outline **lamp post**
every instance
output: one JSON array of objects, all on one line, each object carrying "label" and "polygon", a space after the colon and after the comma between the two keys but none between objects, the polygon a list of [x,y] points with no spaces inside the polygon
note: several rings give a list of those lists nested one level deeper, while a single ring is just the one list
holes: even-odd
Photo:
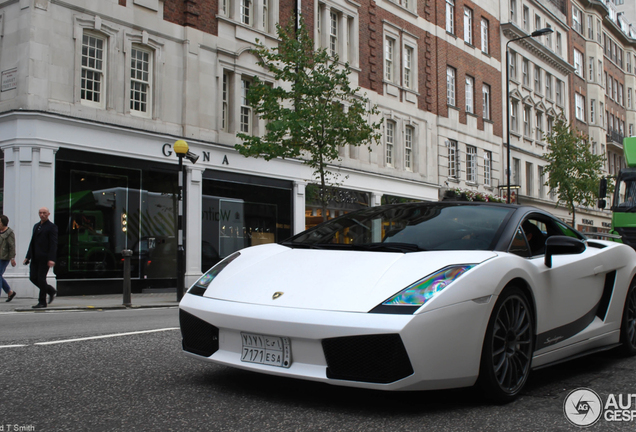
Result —
[{"label": "lamp post", "polygon": [[178,243],[177,256],[177,301],[181,300],[185,291],[185,252],[183,242],[183,230],[184,226],[183,215],[183,211],[185,206],[186,198],[184,187],[187,177],[187,173],[183,166],[183,158],[185,157],[195,164],[199,157],[195,154],[189,151],[188,143],[183,140],[176,140],[173,146],[174,151],[178,158],[178,170],[180,175],[178,175],[178,217],[177,224],[178,232],[177,239]]},{"label": "lamp post", "polygon": [[511,39],[506,44],[506,111],[507,119],[506,117],[507,137],[507,170],[506,175],[507,197],[506,201],[509,205],[511,201],[511,187],[510,183],[511,169],[510,132],[510,102],[509,79],[509,52],[508,45],[512,42],[528,38],[532,38],[552,33],[554,29],[548,28],[544,28],[535,31],[528,35]]}]

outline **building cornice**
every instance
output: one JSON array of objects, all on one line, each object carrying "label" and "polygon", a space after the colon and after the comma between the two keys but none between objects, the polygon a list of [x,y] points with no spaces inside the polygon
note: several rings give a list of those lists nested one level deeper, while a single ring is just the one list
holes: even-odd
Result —
[{"label": "building cornice", "polygon": [[[528,37],[528,38],[517,41],[517,43],[541,60],[555,68],[564,75],[568,75],[575,70],[573,66],[550,50],[533,38]],[[529,34],[515,24],[513,23],[505,23],[500,25],[504,36],[509,40],[520,37],[529,36]]]}]

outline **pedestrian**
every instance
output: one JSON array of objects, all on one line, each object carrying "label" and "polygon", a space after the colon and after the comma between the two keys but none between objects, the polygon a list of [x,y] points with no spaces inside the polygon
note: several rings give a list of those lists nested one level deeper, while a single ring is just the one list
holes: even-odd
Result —
[{"label": "pedestrian", "polygon": [[49,220],[50,211],[45,207],[39,209],[39,214],[40,222],[35,224],[29,246],[24,263],[25,265],[30,263],[30,281],[40,289],[38,304],[32,307],[35,309],[47,307],[47,293],[48,295],[48,304],[52,303],[57,293],[56,289],[47,284],[46,278],[49,268],[54,268],[57,250],[58,230],[56,225]]},{"label": "pedestrian", "polygon": [[15,236],[13,230],[8,227],[9,220],[6,215],[0,215],[0,276],[2,287],[8,297],[6,302],[10,302],[16,295],[16,292],[12,290],[3,275],[9,263],[14,267],[16,266],[15,255],[16,255],[15,242]]}]

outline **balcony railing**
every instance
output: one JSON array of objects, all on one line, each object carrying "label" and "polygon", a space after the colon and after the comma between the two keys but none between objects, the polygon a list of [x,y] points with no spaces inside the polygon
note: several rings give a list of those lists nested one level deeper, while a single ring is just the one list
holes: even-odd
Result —
[{"label": "balcony railing", "polygon": [[611,129],[608,129],[606,133],[608,140],[611,140],[621,145],[623,144],[624,134],[619,131]]}]

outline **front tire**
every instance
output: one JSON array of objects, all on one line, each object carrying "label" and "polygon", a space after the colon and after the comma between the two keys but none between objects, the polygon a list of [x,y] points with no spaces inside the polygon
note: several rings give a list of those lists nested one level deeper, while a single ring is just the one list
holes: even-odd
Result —
[{"label": "front tire", "polygon": [[636,281],[632,281],[626,297],[621,324],[620,340],[622,344],[621,349],[626,356],[632,356],[636,355]]},{"label": "front tire", "polygon": [[479,384],[488,398],[498,403],[508,403],[514,400],[525,386],[530,372],[535,334],[533,316],[527,297],[522,290],[516,287],[512,287],[504,290],[497,300],[488,324],[481,357]]}]

